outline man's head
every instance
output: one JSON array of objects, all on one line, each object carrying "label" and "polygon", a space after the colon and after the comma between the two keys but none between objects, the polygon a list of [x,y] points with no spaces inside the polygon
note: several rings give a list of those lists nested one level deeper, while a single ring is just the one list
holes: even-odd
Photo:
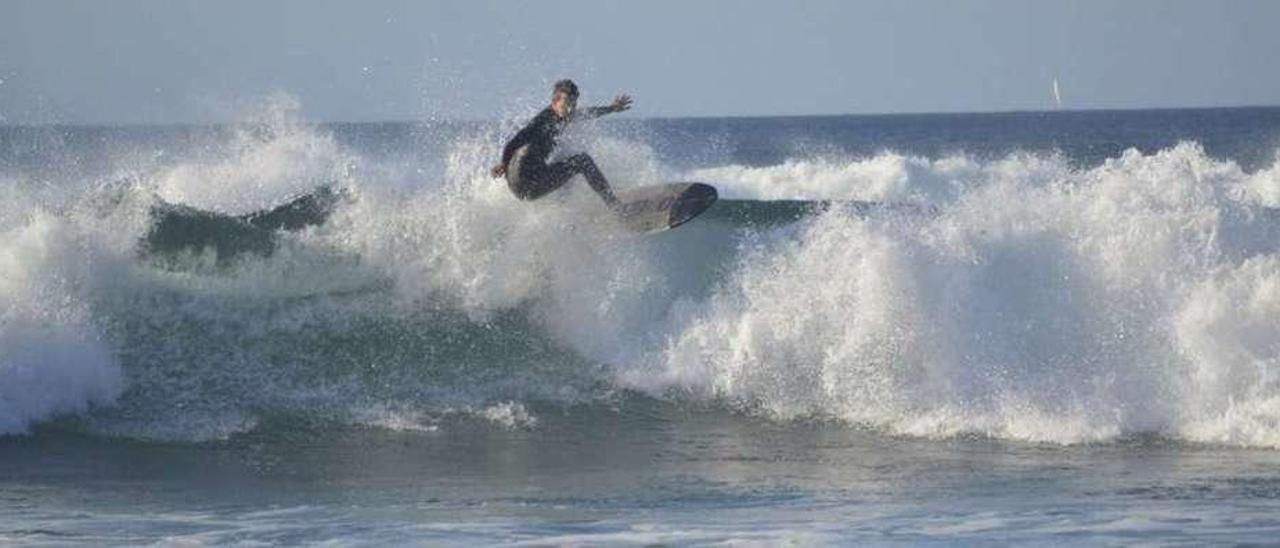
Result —
[{"label": "man's head", "polygon": [[568,119],[573,113],[576,108],[577,101],[579,94],[576,84],[572,80],[564,79],[554,83],[551,109],[562,119]]}]

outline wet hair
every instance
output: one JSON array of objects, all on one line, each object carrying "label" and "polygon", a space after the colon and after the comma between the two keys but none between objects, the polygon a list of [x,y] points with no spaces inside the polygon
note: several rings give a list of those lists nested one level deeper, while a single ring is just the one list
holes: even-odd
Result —
[{"label": "wet hair", "polygon": [[553,87],[553,94],[562,92],[571,97],[579,97],[579,91],[577,86],[571,79],[563,79],[556,82]]}]

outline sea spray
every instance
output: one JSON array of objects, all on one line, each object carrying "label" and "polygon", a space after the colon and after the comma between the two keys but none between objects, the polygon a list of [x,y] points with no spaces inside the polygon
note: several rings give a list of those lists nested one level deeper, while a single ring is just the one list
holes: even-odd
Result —
[{"label": "sea spray", "polygon": [[158,165],[146,177],[150,188],[164,201],[230,213],[242,213],[269,208],[283,198],[308,192],[321,185],[344,185],[350,182],[350,175],[362,167],[359,158],[341,147],[330,133],[300,119],[300,102],[288,94],[274,94],[248,111],[226,129],[226,136],[208,140],[191,156],[178,158],[176,162]]},{"label": "sea spray", "polygon": [[[503,135],[486,124],[421,139],[443,143],[424,169],[415,156],[357,151],[329,129],[300,122],[290,101],[278,101],[193,153],[121,154],[99,182],[54,181],[85,195],[4,209],[4,363],[55,365],[5,369],[4,389],[47,396],[8,407],[6,432],[86,409],[74,426],[88,432],[148,439],[210,440],[262,429],[350,424],[430,430],[455,413],[512,415],[533,426],[547,404],[572,413],[623,398],[658,398],[671,405],[719,405],[784,421],[813,417],[921,437],[978,435],[1069,444],[1151,434],[1183,440],[1277,447],[1276,327],[1277,241],[1274,164],[1249,172],[1191,142],[1148,153],[1132,150],[1084,167],[1059,154],[1017,152],[989,159],[960,153],[928,158],[907,153],[788,158],[771,166],[710,161],[683,171],[662,164],[653,148],[626,133],[587,127],[576,138],[622,187],[671,178],[714,182],[745,216],[707,216],[675,231],[639,237],[591,220],[605,211],[590,190],[576,183],[536,203],[521,202],[488,173]],[[150,202],[172,199],[225,215],[266,207],[323,182],[336,183],[352,196],[322,225],[276,235],[277,251],[211,267],[195,259],[158,268],[136,253]],[[768,199],[805,200],[802,218],[774,218]],[[38,356],[52,339],[74,352]]]},{"label": "sea spray", "polygon": [[63,220],[28,203],[12,200],[4,205],[21,212],[6,211],[4,227],[0,227],[0,435],[24,432],[33,424],[60,415],[84,411],[91,406],[111,404],[122,389],[121,371],[109,347],[90,321],[86,294],[92,291],[93,263],[74,230]]},{"label": "sea spray", "polygon": [[1072,170],[1043,160],[1011,158],[964,174],[968,189],[934,215],[861,217],[837,208],[804,223],[803,230],[768,234],[742,258],[704,307],[679,309],[688,319],[674,322],[666,346],[647,368],[622,372],[622,382],[660,393],[690,391],[764,410],[777,417],[830,416],[906,434],[941,436],[970,433],[1037,441],[1073,442],[1110,439],[1125,434],[1156,433],[1184,439],[1270,446],[1278,444],[1273,373],[1280,347],[1262,342],[1280,338],[1280,309],[1270,293],[1279,281],[1270,216],[1237,190],[1251,181],[1234,164],[1210,159],[1192,143],[1150,155],[1131,152],[1089,170]]}]

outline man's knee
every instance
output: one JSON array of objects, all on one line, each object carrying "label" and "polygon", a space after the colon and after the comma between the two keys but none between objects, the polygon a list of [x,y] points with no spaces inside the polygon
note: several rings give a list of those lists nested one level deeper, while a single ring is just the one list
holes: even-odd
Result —
[{"label": "man's knee", "polygon": [[580,153],[571,157],[565,161],[578,171],[589,170],[596,170],[596,166],[591,157],[584,153]]}]

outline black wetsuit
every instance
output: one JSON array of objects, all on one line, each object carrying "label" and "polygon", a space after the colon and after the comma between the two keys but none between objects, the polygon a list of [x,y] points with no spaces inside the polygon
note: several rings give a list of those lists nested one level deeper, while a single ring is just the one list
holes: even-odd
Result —
[{"label": "black wetsuit", "polygon": [[[508,170],[507,178],[510,189],[519,199],[534,200],[564,185],[575,175],[583,174],[590,186],[610,205],[617,202],[603,174],[587,154],[578,154],[548,165],[547,160],[554,148],[556,139],[566,122],[560,119],[551,108],[546,108],[536,116],[507,143],[503,150],[502,163]],[[580,114],[591,119],[613,111],[608,107],[593,107]],[[523,155],[516,159],[517,165],[511,165],[513,157],[521,147],[527,147]]]}]

